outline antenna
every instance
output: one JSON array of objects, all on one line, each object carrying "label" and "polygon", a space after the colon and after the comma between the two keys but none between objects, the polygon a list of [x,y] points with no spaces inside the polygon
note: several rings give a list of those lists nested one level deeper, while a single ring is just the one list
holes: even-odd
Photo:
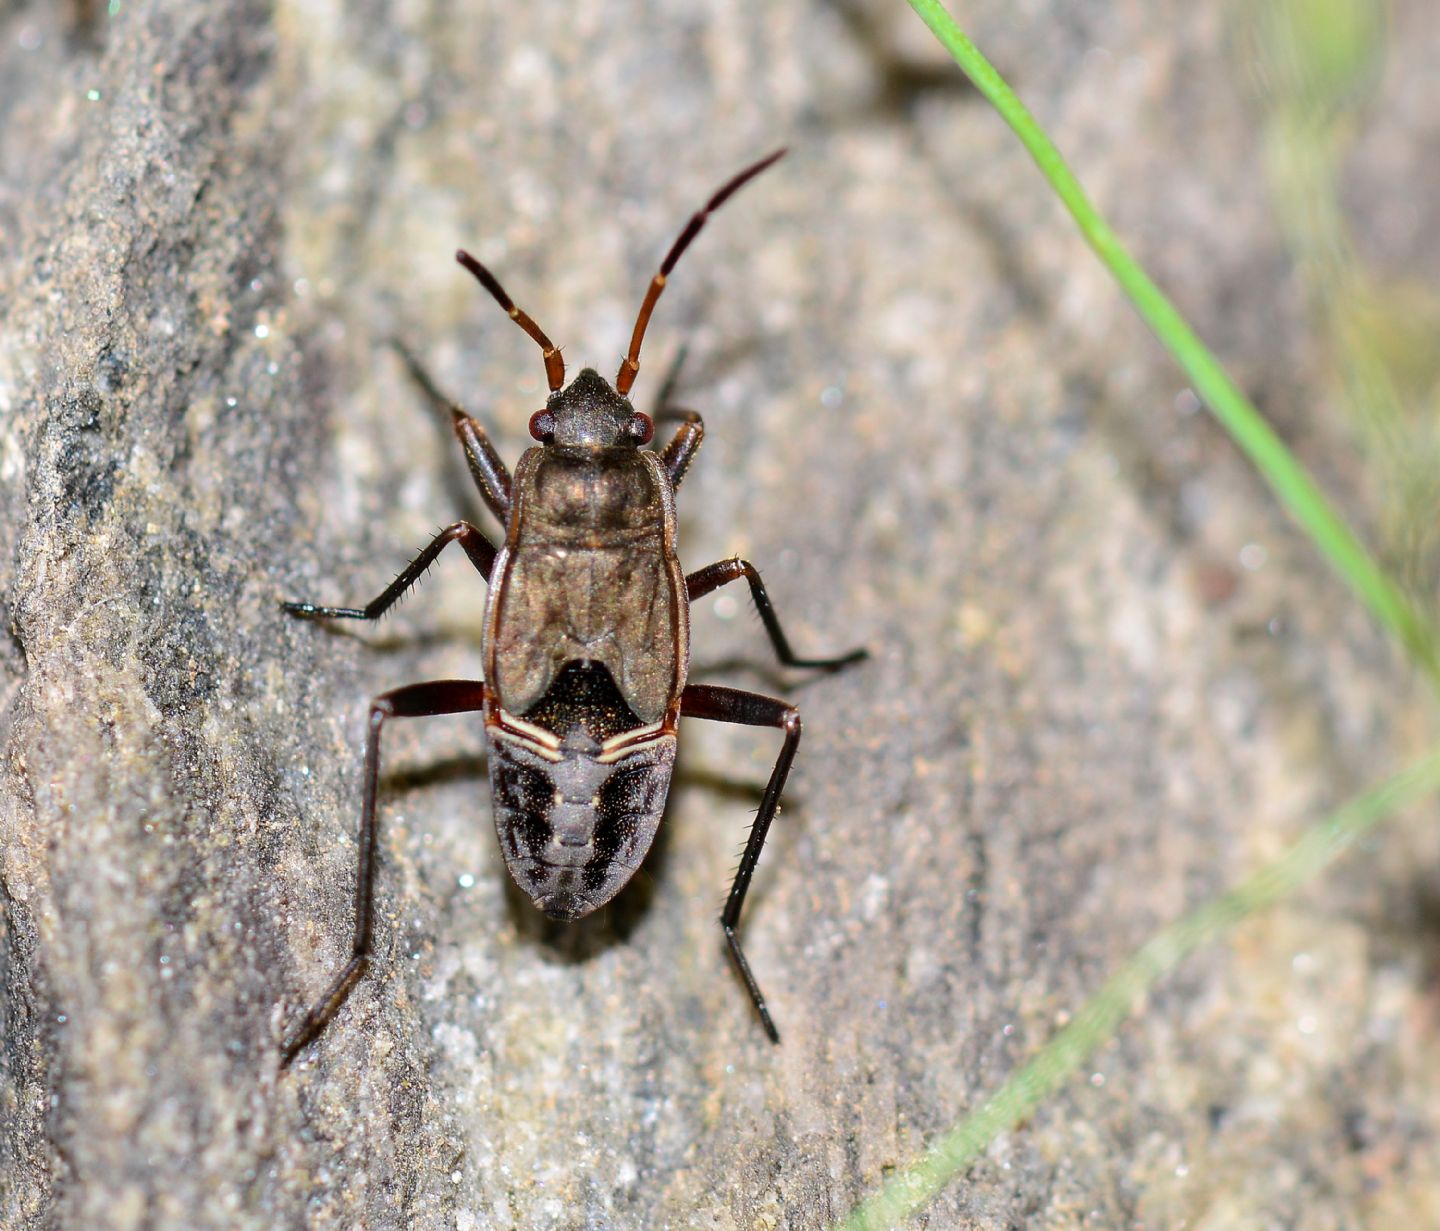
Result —
[{"label": "antenna", "polygon": [[542,347],[550,392],[558,391],[564,383],[564,363],[559,350],[527,313],[517,307],[490,271],[463,249],[456,252],[456,260],[477,279],[516,323],[535,341]]},{"label": "antenna", "polygon": [[[639,351],[653,310],[678,259],[699,233],[710,215],[745,184],[784,156],[787,151],[783,147],[746,168],[722,186],[690,220],[670,249],[648,289],[635,324],[627,355],[622,364],[615,382],[616,391],[623,396],[627,395],[639,370]],[[501,302],[523,326],[530,320],[502,298]],[[494,284],[491,291],[500,299],[504,293]],[[531,335],[543,340],[537,329]]]}]

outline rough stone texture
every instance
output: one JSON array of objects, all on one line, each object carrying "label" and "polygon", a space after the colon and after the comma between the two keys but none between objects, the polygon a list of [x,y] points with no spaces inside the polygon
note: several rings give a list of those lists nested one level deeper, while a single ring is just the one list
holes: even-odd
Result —
[{"label": "rough stone texture", "polygon": [[[0,5],[0,1068],[0,1224],[17,1228],[822,1228],[998,1085],[1153,928],[1278,852],[1304,822],[1416,751],[1426,723],[1398,657],[1284,518],[1095,264],[1023,155],[898,4],[632,3],[526,6],[417,0],[137,0],[65,5]],[[470,246],[578,363],[617,363],[646,278],[687,213],[729,172],[781,141],[792,156],[726,209],[683,262],[650,330],[640,400],[685,340],[682,392],[712,433],[681,499],[690,567],[738,550],[758,562],[798,645],[873,648],[865,667],[822,680],[778,673],[741,593],[706,601],[697,614],[695,677],[792,695],[806,712],[806,743],[748,906],[746,942],[786,1041],[768,1046],[726,964],[714,915],[777,742],[770,734],[690,724],[662,843],[641,881],[602,919],[552,932],[505,887],[473,720],[398,724],[388,736],[376,962],[339,1017],[290,1073],[276,1072],[280,1034],[335,970],[347,945],[365,698],[406,681],[477,674],[481,582],[455,558],[383,628],[333,631],[285,619],[278,598],[368,599],[437,526],[474,510],[456,448],[385,345],[401,336],[516,456],[544,385],[538,353],[449,259]],[[1440,1020],[1434,992],[1438,850],[1432,827],[1397,827],[1331,877],[1169,978],[1092,1066],[914,1222],[932,1228],[1440,1226]],[[1229,66],[1220,6],[972,4],[965,20],[1068,152],[1102,207],[1361,525],[1372,507],[1258,174],[1254,116]],[[1440,269],[1435,161],[1440,23],[1425,0],[1394,5],[1393,52],[1346,193],[1392,203],[1370,248],[1420,277]]]}]

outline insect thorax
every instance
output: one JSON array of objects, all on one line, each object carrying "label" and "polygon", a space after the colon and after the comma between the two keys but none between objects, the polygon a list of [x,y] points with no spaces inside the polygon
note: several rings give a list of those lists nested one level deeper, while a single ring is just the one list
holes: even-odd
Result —
[{"label": "insect thorax", "polygon": [[503,709],[523,718],[547,695],[563,665],[577,661],[604,663],[637,727],[658,722],[672,711],[683,684],[688,656],[688,616],[683,575],[674,550],[674,502],[667,475],[654,454],[627,448],[584,450],[535,449],[528,450],[516,470],[512,515],[503,561],[493,577],[487,628],[486,677]]}]

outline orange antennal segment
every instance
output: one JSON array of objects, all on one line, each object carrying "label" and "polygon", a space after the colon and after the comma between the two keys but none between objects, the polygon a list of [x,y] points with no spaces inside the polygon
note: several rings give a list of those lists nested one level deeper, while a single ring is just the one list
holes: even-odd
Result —
[{"label": "orange antennal segment", "polygon": [[784,156],[787,151],[783,147],[743,170],[722,186],[690,220],[670,249],[648,289],[635,324],[627,355],[623,361],[615,382],[616,391],[623,396],[627,395],[639,370],[639,351],[653,310],[677,261],[702,228],[710,215],[745,184]]},{"label": "orange antennal segment", "polygon": [[558,391],[564,383],[564,362],[559,351],[529,315],[515,305],[498,281],[484,266],[465,250],[457,250],[456,260],[477,279],[516,323],[535,341],[542,347],[550,392]]}]

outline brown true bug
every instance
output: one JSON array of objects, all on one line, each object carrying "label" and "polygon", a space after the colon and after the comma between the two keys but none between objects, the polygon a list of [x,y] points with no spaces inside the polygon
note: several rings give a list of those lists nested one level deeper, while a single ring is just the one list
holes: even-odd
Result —
[{"label": "brown true bug", "polygon": [[[656,417],[679,419],[680,426],[663,450],[641,451],[653,436],[653,422],[628,400],[648,320],[676,262],[717,207],[786,152],[781,149],[740,172],[717,191],[680,233],[648,288],[614,386],[587,367],[565,388],[561,352],[480,263],[463,250],[456,257],[542,349],[550,395],[528,426],[538,445],[524,452],[513,479],[478,422],[450,403],[454,426],[479,493],[506,530],[498,550],[477,527],[461,520],[442,531],[379,597],[362,609],[284,602],[285,611],[306,618],[377,619],[403,596],[451,541],[458,541],[489,587],[483,634],[484,681],[425,681],[381,694],[370,703],[351,957],[320,1000],[287,1032],[281,1047],[285,1066],[332,1018],[365,967],[371,945],[380,733],[386,720],[480,711],[484,715],[494,816],[508,871],[538,908],[553,919],[577,920],[609,902],[633,876],[653,842],[668,795],[680,716],[782,729],[784,738],[720,919],[729,949],[770,1040],[780,1038],[735,932],[746,893],[801,737],[800,713],[782,700],[725,687],[687,683],[690,602],[743,576],[778,657],[786,666],[831,669],[863,659],[864,649],[834,658],[802,659],[792,653],[757,570],[747,561],[729,558],[686,576],[676,555],[675,494],[703,439],[700,415],[661,406]],[[434,388],[412,362],[412,369],[434,396]]]}]

